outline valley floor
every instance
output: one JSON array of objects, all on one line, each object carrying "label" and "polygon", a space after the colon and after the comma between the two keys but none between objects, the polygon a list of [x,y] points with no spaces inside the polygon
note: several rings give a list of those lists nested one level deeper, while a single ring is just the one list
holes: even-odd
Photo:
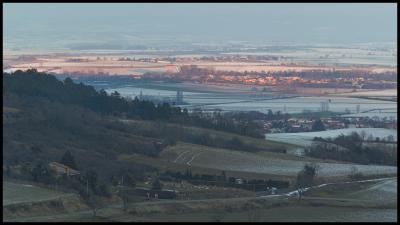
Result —
[{"label": "valley floor", "polygon": [[[47,214],[42,216],[32,216],[7,218],[3,221],[167,221],[171,222],[186,221],[231,221],[254,222],[260,221],[291,222],[315,222],[319,221],[340,222],[397,222],[397,178],[384,179],[361,182],[342,183],[323,185],[310,189],[300,201],[296,196],[277,195],[273,196],[220,199],[190,200],[162,200],[154,202],[142,202],[130,204],[127,210],[123,210],[121,204],[112,204],[99,210],[95,218],[91,210],[85,209],[72,212]],[[3,202],[3,214],[6,207]]]}]

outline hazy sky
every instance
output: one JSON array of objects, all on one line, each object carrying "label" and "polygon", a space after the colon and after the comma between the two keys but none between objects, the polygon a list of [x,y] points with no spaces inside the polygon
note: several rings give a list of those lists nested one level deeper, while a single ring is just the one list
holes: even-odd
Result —
[{"label": "hazy sky", "polygon": [[22,42],[27,45],[33,46],[45,43],[60,44],[67,42],[88,42],[97,40],[114,41],[131,41],[146,39],[167,37],[178,40],[182,39],[193,41],[203,40],[275,41],[305,43],[393,42],[397,40],[397,9],[396,4],[358,3],[348,4],[340,3],[320,4],[308,3],[296,4],[292,3],[280,4],[260,3],[242,4],[232,4],[170,3],[166,4],[156,3],[118,3],[114,4],[106,3],[87,4],[71,3],[58,3],[54,4],[46,3],[37,4],[19,3],[3,3],[4,33],[5,42]]}]

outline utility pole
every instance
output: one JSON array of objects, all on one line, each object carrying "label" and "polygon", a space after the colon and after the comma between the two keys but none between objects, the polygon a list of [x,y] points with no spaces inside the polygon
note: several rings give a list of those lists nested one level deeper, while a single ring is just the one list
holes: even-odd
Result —
[{"label": "utility pole", "polygon": [[87,196],[89,191],[88,181],[88,177],[87,179],[86,177],[87,181],[86,184],[87,182],[86,188]]}]

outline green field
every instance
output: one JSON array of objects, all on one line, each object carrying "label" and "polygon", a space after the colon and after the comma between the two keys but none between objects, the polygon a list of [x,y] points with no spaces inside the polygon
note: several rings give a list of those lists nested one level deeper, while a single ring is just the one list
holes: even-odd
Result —
[{"label": "green field", "polygon": [[[172,123],[164,122],[163,121],[162,125],[166,131],[169,131],[177,129],[182,129],[182,132],[186,133],[190,133],[196,135],[204,134],[206,133],[213,137],[217,137],[222,138],[228,140],[235,137],[241,140],[244,144],[256,147],[263,150],[267,151],[271,149],[283,148],[290,149],[297,148],[298,146],[285,143],[272,141],[261,138],[255,138],[247,136],[244,136],[232,133],[203,128],[191,126],[184,126]],[[156,127],[160,127],[160,123],[151,121],[127,120],[119,120],[123,123],[134,125],[136,130],[147,131],[153,130]]]},{"label": "green field", "polygon": [[120,221],[160,222],[240,222],[320,222],[393,222],[397,221],[397,209],[367,209],[359,208],[337,207],[318,207],[296,206],[291,206],[289,207],[282,207],[270,209],[258,210],[243,212],[219,213],[220,212],[208,213],[196,213],[174,214],[157,214],[150,217],[144,217],[120,216],[116,218],[111,218],[111,220]]},{"label": "green field", "polygon": [[115,209],[101,210],[102,216],[93,217],[90,211],[56,215],[20,219],[17,221],[36,222],[68,222],[85,222],[106,222],[110,221],[123,222],[215,222],[219,221],[224,222],[310,222],[397,222],[397,209],[382,209],[338,207],[317,207],[295,206],[289,207],[283,207],[245,212],[218,213],[220,212],[200,213],[164,214],[155,214],[143,216],[135,216],[124,213],[120,210]]},{"label": "green field", "polygon": [[53,190],[32,185],[28,184],[24,184],[8,182],[3,182],[3,206],[14,204],[23,203],[45,201],[69,196],[73,194]]},{"label": "green field", "polygon": [[40,216],[28,216],[11,219],[7,221],[114,221],[125,222],[129,221],[156,222],[211,222],[215,221],[230,222],[316,222],[395,222],[397,218],[397,208],[396,204],[379,203],[372,199],[351,195],[355,193],[360,193],[380,195],[384,192],[397,195],[394,189],[397,184],[397,178],[383,181],[363,183],[355,183],[347,185],[337,184],[310,191],[300,202],[295,198],[288,198],[283,196],[275,198],[256,198],[252,197],[221,199],[187,200],[189,201],[175,200],[141,202],[130,204],[127,211],[123,211],[121,204],[112,204],[98,210],[98,214],[95,218],[90,210],[86,209],[73,212],[52,213]]},{"label": "green field", "polygon": [[119,160],[154,166],[164,171],[168,170],[185,172],[190,167],[193,173],[205,173],[213,175],[219,174],[223,171],[227,172],[227,176],[233,176],[232,173],[239,174],[237,173],[246,174],[246,179],[251,174],[255,175],[260,179],[278,178],[279,179],[293,179],[304,166],[308,162],[317,162],[319,167],[318,174],[319,178],[345,177],[350,174],[351,170],[354,166],[365,175],[384,174],[395,173],[395,167],[368,165],[359,165],[347,163],[330,162],[321,160],[279,153],[268,152],[266,151],[255,153],[236,151],[220,148],[216,148],[200,145],[178,142],[175,146],[170,146],[163,150],[159,157],[147,157],[136,154],[123,154],[119,155]]},{"label": "green field", "polygon": [[306,196],[326,197],[343,198],[348,198],[360,200],[366,200],[373,201],[377,203],[382,202],[386,204],[391,204],[395,205],[397,202],[397,179],[390,179],[386,180],[374,182],[354,183],[346,183],[333,185],[329,185],[316,189],[312,189],[306,193]]}]

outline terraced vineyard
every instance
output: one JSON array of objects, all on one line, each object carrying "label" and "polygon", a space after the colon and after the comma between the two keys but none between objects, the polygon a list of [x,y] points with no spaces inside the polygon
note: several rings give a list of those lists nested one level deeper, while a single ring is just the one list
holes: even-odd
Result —
[{"label": "terraced vineyard", "polygon": [[[392,166],[360,165],[355,164],[324,161],[310,158],[267,152],[269,153],[260,154],[241,152],[184,143],[178,143],[176,146],[170,147],[163,151],[159,159],[153,159],[147,162],[153,164],[157,161],[160,167],[163,163],[165,168],[167,163],[171,169],[175,165],[183,168],[192,167],[211,169],[219,171],[230,171],[254,173],[282,176],[285,177],[294,177],[304,166],[305,162],[314,162],[318,164],[319,168],[318,175],[322,177],[332,177],[349,175],[354,167],[365,175],[392,174],[397,174],[397,168]],[[125,159],[134,159],[136,156],[125,156]],[[146,160],[141,159],[136,162],[140,161],[146,164]]]}]

